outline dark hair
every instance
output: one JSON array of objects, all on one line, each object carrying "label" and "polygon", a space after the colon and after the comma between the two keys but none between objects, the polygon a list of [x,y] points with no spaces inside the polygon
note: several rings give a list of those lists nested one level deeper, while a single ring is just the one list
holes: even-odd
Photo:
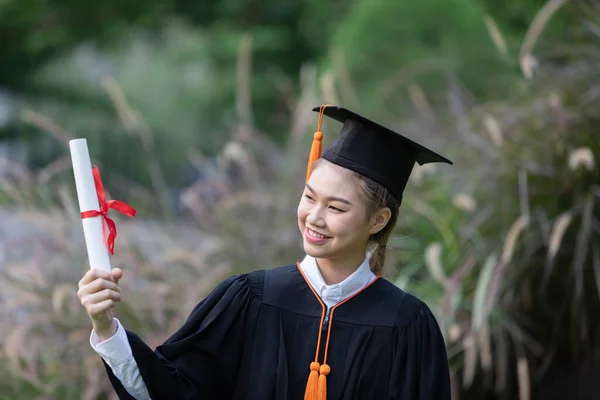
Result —
[{"label": "dark hair", "polygon": [[[401,201],[394,196],[390,191],[380,184],[373,180],[363,175],[348,169],[354,181],[361,190],[365,199],[366,213],[367,219],[370,219],[377,210],[388,207],[391,211],[391,215],[390,219],[384,228],[370,237],[368,243],[373,247],[369,261],[371,270],[375,275],[381,276],[383,272],[386,255],[386,249],[387,243],[393,231],[398,219]],[[322,163],[324,159],[318,159],[312,166],[313,170]]]}]

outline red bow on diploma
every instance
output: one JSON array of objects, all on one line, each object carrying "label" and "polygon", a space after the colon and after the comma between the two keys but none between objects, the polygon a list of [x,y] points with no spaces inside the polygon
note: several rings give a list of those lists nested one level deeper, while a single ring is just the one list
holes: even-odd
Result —
[{"label": "red bow on diploma", "polygon": [[98,168],[93,165],[92,172],[100,206],[100,211],[94,210],[82,212],[81,215],[82,219],[91,217],[102,216],[108,227],[110,232],[107,239],[104,222],[102,225],[103,229],[103,233],[109,253],[112,255],[114,254],[114,241],[117,235],[116,226],[113,220],[108,217],[108,210],[111,208],[129,217],[135,217],[136,211],[134,208],[123,202],[118,200],[112,200],[106,201],[106,197]]}]

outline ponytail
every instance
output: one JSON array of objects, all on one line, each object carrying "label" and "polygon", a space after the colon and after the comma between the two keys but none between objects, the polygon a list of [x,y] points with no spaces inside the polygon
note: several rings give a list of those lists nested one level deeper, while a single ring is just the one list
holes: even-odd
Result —
[{"label": "ponytail", "polygon": [[385,262],[386,254],[386,246],[377,245],[370,257],[369,262],[371,271],[376,275],[379,276],[383,275],[384,266]]},{"label": "ponytail", "polygon": [[397,222],[399,215],[399,205],[395,198],[394,198],[389,195],[388,201],[385,207],[389,207],[392,213],[390,219],[385,227],[377,233],[372,235],[370,239],[370,242],[375,244],[376,246],[372,252],[369,261],[371,270],[375,275],[379,276],[383,275],[386,256],[386,248],[389,238],[391,235]]}]

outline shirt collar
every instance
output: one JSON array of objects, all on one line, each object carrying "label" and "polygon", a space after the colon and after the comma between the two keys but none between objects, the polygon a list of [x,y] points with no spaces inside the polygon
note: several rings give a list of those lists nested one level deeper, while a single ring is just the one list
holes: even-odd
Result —
[{"label": "shirt collar", "polygon": [[316,259],[307,255],[299,265],[309,283],[327,306],[331,307],[353,295],[372,282],[376,277],[374,273],[370,270],[369,261],[367,256],[359,267],[348,277],[343,281],[337,284],[327,285],[324,280],[317,264]]}]

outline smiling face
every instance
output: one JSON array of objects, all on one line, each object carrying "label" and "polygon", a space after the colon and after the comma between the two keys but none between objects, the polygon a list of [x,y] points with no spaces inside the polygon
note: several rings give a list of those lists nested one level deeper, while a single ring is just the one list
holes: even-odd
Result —
[{"label": "smiling face", "polygon": [[389,219],[389,209],[379,210],[368,216],[363,194],[348,170],[326,161],[322,160],[313,171],[307,183],[297,210],[299,228],[303,236],[304,251],[309,255],[327,262],[340,263],[347,266],[356,266],[362,262],[366,254],[368,240],[370,236],[384,228]]}]

